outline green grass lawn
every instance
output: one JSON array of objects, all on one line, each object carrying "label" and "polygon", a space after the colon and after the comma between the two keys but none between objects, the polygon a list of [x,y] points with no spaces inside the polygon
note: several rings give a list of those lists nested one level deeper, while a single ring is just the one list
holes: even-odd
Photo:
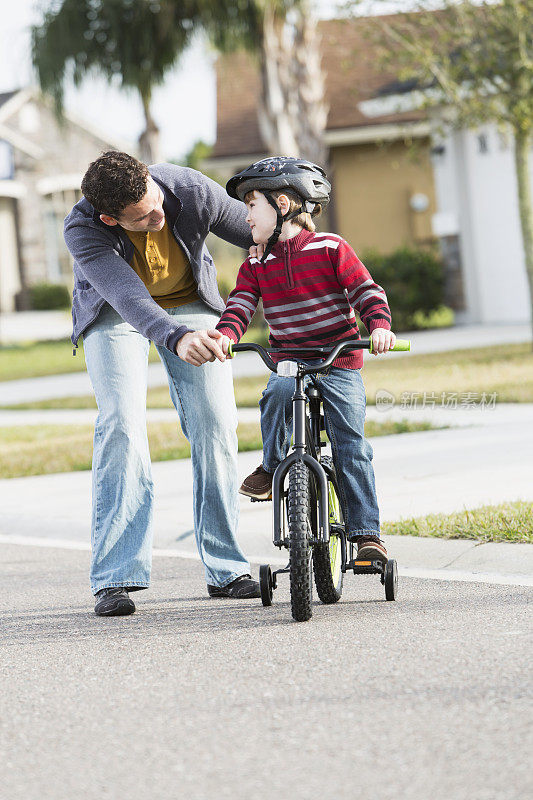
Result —
[{"label": "green grass lawn", "polygon": [[[93,429],[92,425],[51,425],[37,426],[30,425],[7,428],[0,428],[0,478],[10,478],[91,469],[92,459]],[[190,457],[190,446],[177,424],[170,422],[148,423],[148,433],[151,457],[153,461],[160,461],[185,458]],[[259,426],[254,424],[242,424],[238,430],[240,450],[260,449],[262,445]]]},{"label": "green grass lawn", "polygon": [[[533,402],[533,353],[527,344],[419,355],[401,355],[393,359],[386,356],[379,356],[366,361],[363,372],[369,406],[374,404],[376,392],[385,389],[395,396],[397,406],[401,402],[403,393],[420,396],[435,394],[437,407],[441,402],[442,392],[448,397],[455,392],[459,405],[462,393],[475,393],[478,403],[482,393],[489,395],[496,393],[498,402]],[[255,407],[266,384],[267,375],[235,379],[235,392],[238,405],[244,407]],[[86,397],[65,398],[17,405],[12,408],[95,408],[94,397]],[[147,403],[150,408],[172,407],[167,386],[148,390]]]},{"label": "green grass lawn", "polygon": [[512,542],[533,543],[533,502],[516,501],[497,505],[488,505],[451,514],[433,514],[423,517],[413,518],[382,524],[382,535],[408,535],[420,537],[435,537],[453,539],[469,539],[484,542]]},{"label": "green grass lawn", "polygon": [[[5,381],[85,371],[86,367],[83,346],[83,339],[80,338],[75,357],[73,353],[73,346],[70,340],[62,340],[34,342],[5,346],[0,346],[0,382]],[[255,328],[248,332],[242,341],[261,341],[267,347],[267,337]],[[155,346],[152,342],[149,353],[149,362],[154,363],[160,360]]]},{"label": "green grass lawn", "polygon": [[[369,404],[374,404],[376,391],[385,389],[395,396],[397,404],[401,403],[402,393],[419,394],[435,394],[438,406],[442,394],[456,393],[459,401],[461,393],[475,392],[479,399],[482,393],[497,395],[497,402],[533,402],[533,354],[529,344],[519,344],[419,355],[412,353],[388,359],[386,355],[366,360],[363,373]],[[85,369],[82,345],[76,358],[72,357],[72,348],[69,342],[45,342],[39,344],[0,348],[0,380],[4,380],[81,370]],[[243,406],[255,406],[267,380],[264,376],[235,380],[238,403]],[[93,407],[95,401],[85,398],[67,398],[62,400],[16,406],[20,408],[70,408]],[[169,391],[164,387],[148,391],[148,407],[170,407]],[[158,361],[158,355],[152,344],[149,360]]]},{"label": "green grass lawn", "polygon": [[363,373],[369,403],[373,403],[377,389],[386,389],[394,395],[398,404],[403,392],[423,394],[433,392],[440,401],[440,393],[458,393],[497,394],[497,402],[533,402],[533,352],[529,343],[418,355],[412,354],[401,355],[387,361],[386,355],[373,358],[366,362]]},{"label": "green grass lawn", "polygon": [[[92,458],[93,427],[89,425],[23,425],[25,426],[0,427],[0,478],[10,478],[91,469]],[[148,434],[152,461],[159,461],[188,458],[190,454],[190,447],[179,427],[176,414],[176,422],[148,423]],[[365,429],[368,436],[383,435],[430,429],[430,424],[401,422],[393,423],[368,423]],[[247,423],[238,426],[239,451],[259,450],[263,447],[259,424]]]},{"label": "green grass lawn", "polygon": [[[0,346],[0,381],[12,380],[83,371],[86,369],[82,339],[80,338],[76,356],[73,356],[73,346],[70,340],[45,341],[36,343],[32,342],[7,346]],[[159,360],[157,352],[152,343],[149,356],[151,362]]]}]

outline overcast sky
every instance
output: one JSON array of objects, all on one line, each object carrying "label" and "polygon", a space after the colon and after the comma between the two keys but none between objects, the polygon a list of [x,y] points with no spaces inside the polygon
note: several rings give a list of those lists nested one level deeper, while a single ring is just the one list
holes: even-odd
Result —
[{"label": "overcast sky", "polygon": [[[169,74],[163,85],[154,91],[153,114],[161,130],[163,154],[165,158],[181,158],[198,139],[213,143],[216,133],[216,98],[215,94],[214,57],[202,41],[198,40]],[[112,87],[105,81],[85,81],[80,89],[68,88],[66,94],[66,108],[87,120],[109,138],[117,137],[120,143],[135,142],[143,128],[143,117],[141,105],[135,91],[129,92]],[[0,92],[8,91],[26,86],[34,82],[30,59],[29,27],[42,19],[39,7],[51,5],[45,0],[18,0],[3,5],[0,21]],[[333,0],[318,0],[320,14],[323,18],[334,16],[338,3]],[[382,12],[397,10],[399,2],[381,3],[377,4]],[[369,0],[370,7],[376,8],[376,3]],[[404,0],[405,7],[410,0]]]}]

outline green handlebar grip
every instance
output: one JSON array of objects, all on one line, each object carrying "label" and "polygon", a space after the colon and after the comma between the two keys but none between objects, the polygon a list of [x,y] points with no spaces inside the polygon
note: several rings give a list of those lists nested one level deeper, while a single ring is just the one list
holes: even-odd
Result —
[{"label": "green handlebar grip", "polygon": [[229,347],[227,355],[228,356],[226,357],[231,359],[235,357],[235,354],[233,350],[233,342],[234,341],[230,340]]},{"label": "green handlebar grip", "polygon": [[[396,339],[395,345],[391,348],[388,348],[392,351],[411,351],[411,341],[403,339]],[[373,341],[370,336],[370,345],[369,352],[372,353],[373,351]]]},{"label": "green handlebar grip", "polygon": [[411,341],[403,339],[396,339],[395,345],[391,349],[394,351],[411,351]]}]

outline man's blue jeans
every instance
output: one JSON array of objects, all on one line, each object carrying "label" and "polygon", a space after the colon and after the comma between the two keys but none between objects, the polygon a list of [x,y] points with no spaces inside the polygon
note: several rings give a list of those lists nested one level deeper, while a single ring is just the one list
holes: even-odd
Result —
[{"label": "man's blue jeans", "polygon": [[[315,375],[322,395],[326,429],[332,448],[333,458],[336,466],[342,505],[348,536],[374,535],[379,536],[380,526],[372,461],[373,455],[372,447],[364,437],[366,397],[360,370],[331,367],[327,372]],[[288,452],[292,430],[292,399],[295,389],[295,379],[282,377],[272,373],[260,402],[263,445],[263,469],[272,473]]]},{"label": "man's blue jeans", "polygon": [[[104,587],[127,587],[134,590],[149,587],[152,555],[153,488],[146,422],[147,367],[150,342],[107,304],[84,336],[84,352],[98,407],[94,436],[91,589],[94,594]],[[222,586],[251,570],[235,538],[238,521],[236,412],[230,363],[217,361],[197,367],[188,364],[165,348],[157,348],[166,370],[172,401],[178,412],[183,431],[190,442],[193,474],[193,504],[195,536],[208,584]],[[219,318],[201,301],[167,310],[191,329],[214,328]]]}]

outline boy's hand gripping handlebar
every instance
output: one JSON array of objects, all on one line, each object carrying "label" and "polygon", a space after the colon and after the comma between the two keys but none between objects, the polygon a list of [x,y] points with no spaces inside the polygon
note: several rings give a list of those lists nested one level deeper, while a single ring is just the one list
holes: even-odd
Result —
[{"label": "boy's hand gripping handlebar", "polygon": [[[411,341],[404,339],[399,339],[397,338],[393,347],[389,348],[386,352],[391,351],[411,351]],[[370,344],[368,349],[372,354],[373,350],[372,344],[373,340],[371,338],[368,340],[361,340],[364,341],[368,341]]]}]

